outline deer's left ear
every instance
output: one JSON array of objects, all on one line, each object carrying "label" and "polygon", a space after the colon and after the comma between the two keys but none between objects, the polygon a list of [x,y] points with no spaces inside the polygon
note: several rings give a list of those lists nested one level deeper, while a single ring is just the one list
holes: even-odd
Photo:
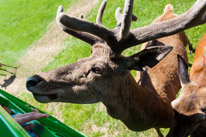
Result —
[{"label": "deer's left ear", "polygon": [[178,74],[181,84],[182,87],[186,84],[190,82],[188,72],[188,66],[184,60],[180,55],[177,55],[178,63]]},{"label": "deer's left ear", "polygon": [[174,48],[170,46],[154,46],[156,47],[148,48],[147,48],[134,55],[127,58],[128,59],[126,65],[127,63],[127,69],[132,70],[144,71],[147,70],[147,66],[148,67],[152,68],[154,66],[164,58],[164,57]]}]

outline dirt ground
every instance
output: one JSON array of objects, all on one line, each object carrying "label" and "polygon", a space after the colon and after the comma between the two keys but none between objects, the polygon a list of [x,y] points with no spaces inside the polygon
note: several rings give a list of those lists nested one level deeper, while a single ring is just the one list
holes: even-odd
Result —
[{"label": "dirt ground", "polygon": [[[23,92],[27,92],[25,85],[26,81],[28,77],[33,75],[34,74],[41,72],[41,69],[47,66],[48,63],[52,60],[54,56],[58,54],[64,47],[61,43],[69,36],[60,29],[59,28],[54,20],[48,27],[47,31],[38,41],[33,44],[28,47],[30,47],[24,56],[18,61],[17,65],[19,66],[16,73],[16,78],[14,82],[9,86],[6,89],[6,91],[13,94],[17,96]],[[69,15],[78,17],[82,14],[85,15],[97,4],[99,0],[79,0],[79,2],[71,6],[66,12]]]}]

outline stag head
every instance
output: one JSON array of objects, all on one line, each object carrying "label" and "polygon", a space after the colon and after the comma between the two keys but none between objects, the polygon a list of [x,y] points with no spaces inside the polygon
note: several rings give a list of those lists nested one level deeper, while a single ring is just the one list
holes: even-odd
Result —
[{"label": "stag head", "polygon": [[190,135],[200,124],[202,121],[206,120],[205,112],[206,110],[206,86],[190,81],[188,73],[188,67],[184,60],[181,56],[178,56],[178,73],[181,83],[182,89],[180,94],[177,99],[173,100],[171,104],[174,111],[174,117],[172,126],[168,135],[168,137],[174,137],[172,136],[179,137],[186,137]]},{"label": "stag head", "polygon": [[206,7],[206,0],[198,0],[194,6],[186,13],[173,19],[160,23],[158,23],[143,27],[130,30],[131,21],[136,19],[132,14],[133,6],[133,0],[125,0],[123,14],[121,14],[119,7],[116,12],[117,27],[112,30],[105,28],[102,23],[102,16],[107,2],[104,0],[101,5],[97,17],[97,23],[94,23],[81,18],[80,19],[69,16],[63,13],[63,9],[61,6],[58,8],[56,20],[61,29],[67,33],[72,35],[92,45],[92,53],[90,57],[78,60],[77,62],[64,67],[47,72],[41,73],[32,77],[27,80],[27,89],[32,92],[36,100],[43,103],[52,102],[88,103],[93,103],[101,101],[105,102],[114,99],[122,87],[122,85],[128,84],[128,78],[131,77],[130,70],[136,70],[140,71],[147,70],[148,67],[152,67],[158,63],[162,59],[172,50],[172,47],[168,46],[149,48],[131,56],[127,57],[122,56],[121,54],[125,49],[150,40],[173,34],[194,26],[202,24],[206,21],[205,15]]}]

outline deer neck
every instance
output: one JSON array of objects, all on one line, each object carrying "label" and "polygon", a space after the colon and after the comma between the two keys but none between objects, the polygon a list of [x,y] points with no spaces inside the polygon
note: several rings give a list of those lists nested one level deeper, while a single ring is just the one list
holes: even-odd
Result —
[{"label": "deer neck", "polygon": [[198,58],[196,60],[193,64],[193,65],[191,69],[190,76],[191,81],[196,82],[194,83],[198,83],[198,85],[200,85],[204,86],[206,83],[206,76],[205,78],[206,70],[206,66],[205,68],[206,64],[206,55],[202,55],[204,56],[201,56]]},{"label": "deer neck", "polygon": [[[168,127],[170,124],[172,116],[172,111],[170,105],[169,105],[163,101],[157,93],[150,87],[146,85],[144,86],[137,83],[134,79],[130,73],[126,75],[124,79],[118,81],[120,81],[119,87],[116,86],[111,92],[112,92],[116,93],[110,97],[104,100],[103,102],[107,109],[108,114],[117,119],[119,119],[126,124],[128,128],[132,130],[139,131],[145,130],[154,127]],[[167,110],[170,109],[169,111]]]}]

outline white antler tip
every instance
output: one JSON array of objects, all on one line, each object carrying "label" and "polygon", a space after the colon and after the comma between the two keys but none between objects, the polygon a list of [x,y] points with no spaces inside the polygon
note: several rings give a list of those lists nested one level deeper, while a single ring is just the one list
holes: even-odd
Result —
[{"label": "white antler tip", "polygon": [[115,14],[121,14],[121,9],[122,8],[118,7],[115,12]]},{"label": "white antler tip", "polygon": [[122,17],[121,16],[121,9],[122,8],[118,7],[115,12],[115,17],[118,21],[118,18]]},{"label": "white antler tip", "polygon": [[59,26],[62,26],[59,24],[61,19],[64,14],[63,11],[63,7],[61,6],[59,6],[57,12],[56,21]]},{"label": "white antler tip", "polygon": [[58,8],[58,13],[63,12],[63,8],[64,7],[60,6]]}]

